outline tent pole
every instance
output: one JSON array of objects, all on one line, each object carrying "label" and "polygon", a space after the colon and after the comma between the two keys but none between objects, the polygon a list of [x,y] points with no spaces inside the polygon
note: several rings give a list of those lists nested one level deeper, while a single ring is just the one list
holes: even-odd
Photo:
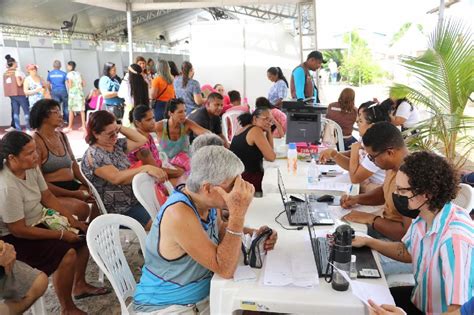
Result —
[{"label": "tent pole", "polygon": [[133,64],[133,50],[132,31],[132,5],[130,1],[131,0],[126,1],[126,16],[127,24],[128,42],[129,60],[129,64]]}]

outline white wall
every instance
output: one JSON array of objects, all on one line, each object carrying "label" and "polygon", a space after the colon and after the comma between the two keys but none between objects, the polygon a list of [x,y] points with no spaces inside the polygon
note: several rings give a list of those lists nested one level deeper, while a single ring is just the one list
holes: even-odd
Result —
[{"label": "white wall", "polygon": [[190,56],[196,73],[195,77],[202,85],[208,83],[212,85],[222,83],[227,91],[235,89],[241,92],[242,97],[247,96],[251,105],[258,96],[267,96],[269,88],[273,84],[266,78],[266,71],[269,67],[276,66],[281,67],[289,82],[292,69],[299,64],[299,57],[297,40],[284,30],[281,25],[265,23],[254,21],[215,21],[213,22],[202,22],[196,23],[191,26],[192,35]]}]

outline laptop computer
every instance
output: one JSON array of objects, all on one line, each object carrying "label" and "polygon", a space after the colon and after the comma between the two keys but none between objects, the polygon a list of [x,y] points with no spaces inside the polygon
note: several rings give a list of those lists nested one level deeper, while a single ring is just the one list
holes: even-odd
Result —
[{"label": "laptop computer", "polygon": [[[307,224],[313,253],[319,277],[325,277],[327,269],[328,261],[330,258],[330,252],[331,248],[328,244],[326,237],[317,237],[314,226],[309,224]],[[371,249],[367,247],[358,248],[352,247],[352,254],[357,256],[356,262],[357,278],[381,278],[380,272],[377,265]],[[306,210],[307,219],[312,217],[309,206]]]},{"label": "laptop computer", "polygon": [[286,191],[283,181],[282,175],[280,170],[278,168],[278,186],[288,220],[289,224],[293,226],[304,226],[308,224],[306,213],[307,204],[310,207],[312,216],[312,225],[332,225],[335,223],[329,212],[327,203],[321,203],[314,201],[308,201],[308,198],[305,196],[306,200],[299,201],[291,200]]}]

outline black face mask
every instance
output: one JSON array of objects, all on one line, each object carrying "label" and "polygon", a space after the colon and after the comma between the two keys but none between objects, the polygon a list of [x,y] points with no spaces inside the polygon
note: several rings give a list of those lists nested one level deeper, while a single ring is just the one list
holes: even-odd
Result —
[{"label": "black face mask", "polygon": [[420,205],[417,209],[409,209],[408,204],[410,199],[416,196],[408,197],[396,194],[397,193],[392,193],[392,197],[394,204],[395,207],[399,213],[403,216],[408,217],[414,219],[419,215],[420,211],[419,209],[425,204]]}]

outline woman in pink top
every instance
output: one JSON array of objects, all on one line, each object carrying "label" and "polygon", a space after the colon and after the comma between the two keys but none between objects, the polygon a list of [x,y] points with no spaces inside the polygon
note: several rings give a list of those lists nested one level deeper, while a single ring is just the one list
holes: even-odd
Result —
[{"label": "woman in pink top", "polygon": [[271,109],[271,113],[273,117],[273,124],[271,129],[274,138],[281,138],[285,136],[287,127],[287,118],[286,114],[276,107],[277,106],[272,105],[268,99],[264,97],[260,97],[256,99],[256,108],[267,108]]}]

